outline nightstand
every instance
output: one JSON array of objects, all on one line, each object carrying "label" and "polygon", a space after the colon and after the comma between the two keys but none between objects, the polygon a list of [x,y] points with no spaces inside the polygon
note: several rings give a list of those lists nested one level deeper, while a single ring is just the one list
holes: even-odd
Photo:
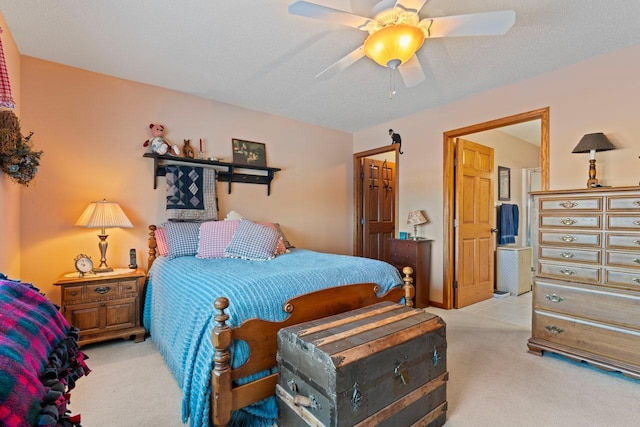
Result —
[{"label": "nightstand", "polygon": [[431,246],[432,240],[421,239],[417,240],[406,240],[390,238],[388,241],[389,247],[387,252],[389,259],[386,261],[398,268],[402,276],[402,268],[408,266],[413,269],[413,275],[415,290],[414,306],[417,308],[424,308],[429,306],[430,275],[431,265]]},{"label": "nightstand", "polygon": [[112,272],[87,275],[80,277],[78,273],[65,274],[54,285],[61,287],[61,310],[66,319],[73,325],[80,329],[80,345],[92,343],[117,338],[129,338],[135,335],[135,342],[144,341],[145,331],[141,324],[141,300],[143,295],[146,273],[140,269],[116,269]]}]

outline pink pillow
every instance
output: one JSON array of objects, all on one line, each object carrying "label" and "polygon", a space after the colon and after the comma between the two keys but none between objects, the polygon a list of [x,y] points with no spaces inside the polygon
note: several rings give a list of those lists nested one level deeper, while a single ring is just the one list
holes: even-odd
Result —
[{"label": "pink pillow", "polygon": [[155,231],[155,237],[159,256],[166,257],[169,252],[168,245],[166,237],[165,228],[157,228]]},{"label": "pink pillow", "polygon": [[283,237],[281,232],[277,226],[273,223],[269,222],[258,221],[254,221],[255,223],[269,227],[276,231],[280,237],[279,238],[274,255],[277,255],[287,253],[287,249],[283,240]]},{"label": "pink pillow", "polygon": [[213,221],[203,222],[200,226],[200,231],[198,249],[196,257],[204,259],[213,258],[224,258],[224,254],[225,250],[231,241],[239,225],[241,220],[227,220],[225,221]]}]

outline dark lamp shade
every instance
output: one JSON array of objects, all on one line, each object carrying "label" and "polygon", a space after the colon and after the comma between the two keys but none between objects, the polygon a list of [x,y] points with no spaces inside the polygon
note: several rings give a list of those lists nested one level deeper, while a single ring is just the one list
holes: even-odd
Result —
[{"label": "dark lamp shade", "polygon": [[594,149],[597,152],[602,151],[606,151],[615,149],[615,147],[610,141],[604,134],[605,133],[593,133],[584,135],[576,146],[571,153],[587,153]]}]

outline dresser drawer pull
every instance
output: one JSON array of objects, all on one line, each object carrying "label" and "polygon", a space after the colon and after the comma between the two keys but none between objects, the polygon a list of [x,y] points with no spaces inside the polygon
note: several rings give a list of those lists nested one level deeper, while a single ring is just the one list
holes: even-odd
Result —
[{"label": "dresser drawer pull", "polygon": [[556,335],[561,333],[564,332],[564,329],[562,329],[554,325],[548,325],[544,327],[546,329],[553,334]]},{"label": "dresser drawer pull", "polygon": [[131,290],[134,288],[130,285],[129,285],[125,287],[125,290]]},{"label": "dresser drawer pull", "polygon": [[633,262],[637,264],[640,264],[640,259],[636,258],[637,259],[633,259]]},{"label": "dresser drawer pull", "polygon": [[101,294],[101,295],[104,294],[108,293],[111,289],[109,286],[105,286],[103,287],[99,287],[94,289],[94,292]]},{"label": "dresser drawer pull", "polygon": [[638,200],[637,200],[633,202],[634,205],[639,206],[640,206],[640,201]]},{"label": "dresser drawer pull", "polygon": [[578,203],[576,203],[569,201],[565,201],[567,202],[560,203],[559,205],[565,208],[570,209],[578,205]]},{"label": "dresser drawer pull", "polygon": [[546,293],[545,298],[554,303],[559,303],[565,300],[564,299],[564,298],[555,294],[550,294],[552,295],[547,294]]},{"label": "dresser drawer pull", "polygon": [[573,258],[574,256],[574,254],[569,252],[565,252],[561,253],[561,255],[563,258]]},{"label": "dresser drawer pull", "polygon": [[572,242],[576,240],[577,239],[573,236],[566,235],[561,238],[564,242]]},{"label": "dresser drawer pull", "polygon": [[634,220],[633,223],[635,225],[640,225],[640,220]]},{"label": "dresser drawer pull", "polygon": [[73,291],[72,293],[71,291],[71,296],[77,296],[78,294],[78,292],[77,291]]},{"label": "dresser drawer pull", "polygon": [[572,225],[576,223],[577,221],[570,218],[566,218],[566,219],[561,220],[562,224],[567,225]]},{"label": "dresser drawer pull", "polygon": [[561,273],[565,275],[571,276],[569,275],[575,275],[576,273],[575,271],[567,269],[561,269],[560,272]]},{"label": "dresser drawer pull", "polygon": [[639,245],[640,245],[640,240],[634,240],[633,243]]},{"label": "dresser drawer pull", "polygon": [[640,284],[640,278],[633,278],[632,280],[635,282]]}]

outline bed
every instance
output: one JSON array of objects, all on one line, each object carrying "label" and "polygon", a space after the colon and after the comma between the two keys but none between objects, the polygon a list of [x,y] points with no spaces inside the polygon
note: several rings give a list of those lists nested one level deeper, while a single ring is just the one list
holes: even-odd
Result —
[{"label": "bed", "polygon": [[77,380],[90,372],[85,362],[86,357],[77,347],[78,330],[70,325],[54,305],[32,285],[9,279],[0,272],[0,426],[80,426],[80,416],[69,414],[67,407],[70,392],[74,387]]},{"label": "bed", "polygon": [[176,256],[159,256],[157,235],[160,231],[154,224],[149,229],[149,276],[145,295],[144,324],[183,391],[182,418],[192,426],[222,425],[271,426],[276,422],[277,408],[275,399],[277,332],[282,327],[339,313],[385,300],[412,305],[413,289],[410,269],[405,269],[403,279],[394,267],[384,262],[363,258],[323,253],[302,249],[291,248],[266,262],[252,262],[244,259],[216,258],[203,259],[192,255]]}]

